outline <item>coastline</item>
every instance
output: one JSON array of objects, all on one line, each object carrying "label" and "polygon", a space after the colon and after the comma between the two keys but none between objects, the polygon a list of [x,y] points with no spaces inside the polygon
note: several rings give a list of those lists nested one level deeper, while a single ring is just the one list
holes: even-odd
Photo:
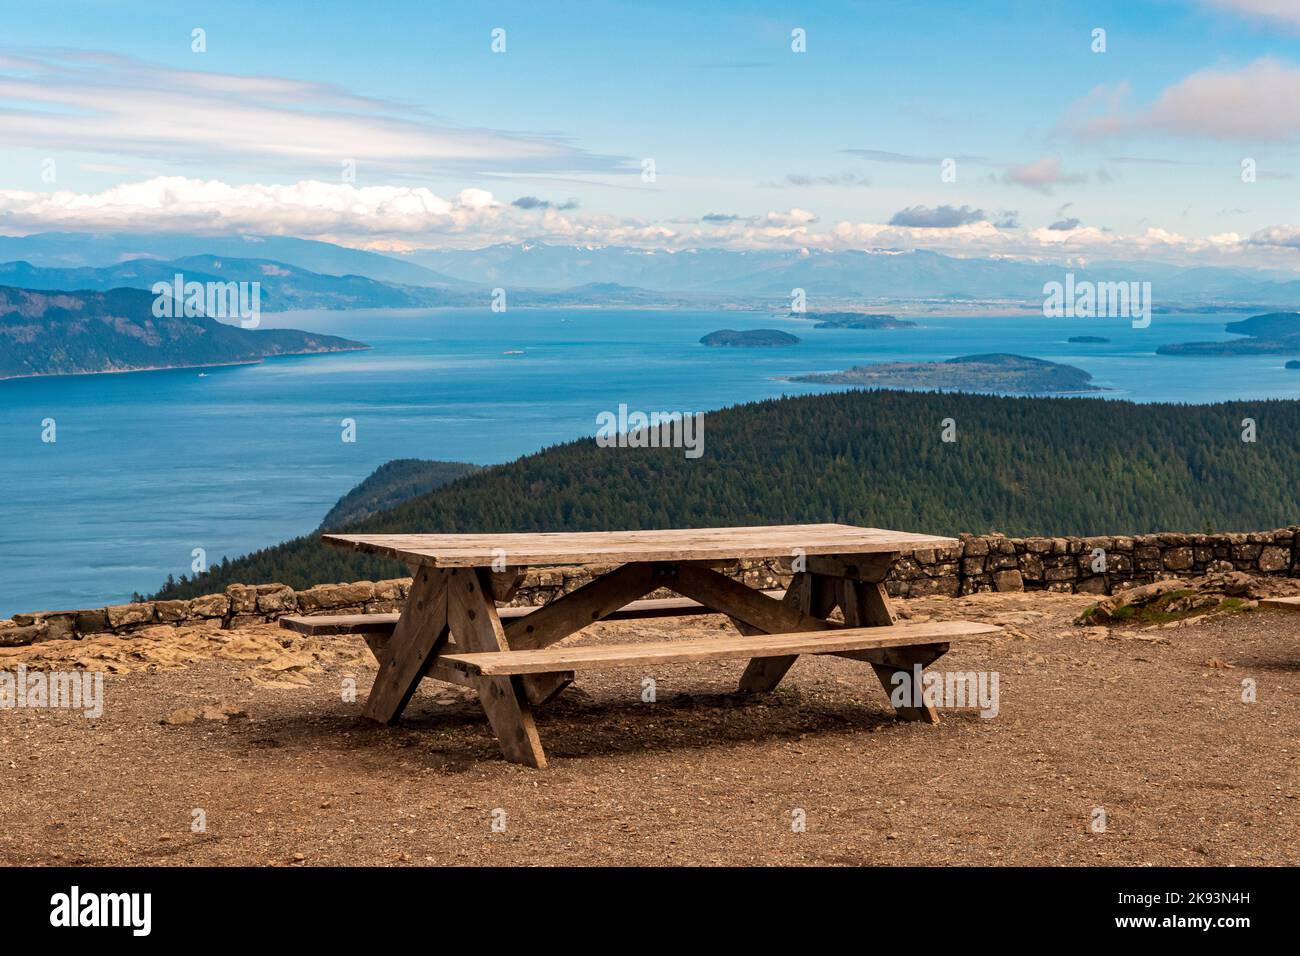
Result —
[{"label": "coastline", "polygon": [[139,373],[176,370],[210,369],[257,365],[274,358],[309,355],[322,355],[369,350],[374,347],[368,345],[357,348],[352,348],[282,352],[251,360],[194,364],[154,366],[131,368],[91,370],[68,372],[55,372],[0,376],[0,382],[50,378]]}]

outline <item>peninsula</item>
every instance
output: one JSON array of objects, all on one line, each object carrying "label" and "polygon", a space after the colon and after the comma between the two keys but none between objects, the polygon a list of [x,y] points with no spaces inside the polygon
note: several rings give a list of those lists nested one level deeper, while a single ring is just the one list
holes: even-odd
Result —
[{"label": "peninsula", "polygon": [[1300,312],[1278,312],[1257,315],[1247,319],[1226,323],[1223,330],[1245,337],[1215,342],[1172,343],[1160,346],[1156,349],[1157,354],[1176,355],[1207,355],[1222,356],[1300,353]]},{"label": "peninsula", "polygon": [[58,375],[201,367],[256,363],[267,357],[361,350],[370,346],[343,338],[289,329],[250,329],[219,322],[206,316],[157,317],[153,313],[154,294],[125,287],[102,292],[47,292],[0,286],[0,379]]}]

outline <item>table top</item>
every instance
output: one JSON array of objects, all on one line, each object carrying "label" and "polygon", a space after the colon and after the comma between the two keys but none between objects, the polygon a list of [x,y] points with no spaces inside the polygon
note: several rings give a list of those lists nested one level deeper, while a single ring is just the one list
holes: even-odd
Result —
[{"label": "table top", "polygon": [[439,567],[533,566],[790,557],[801,553],[807,555],[893,553],[957,545],[954,538],[836,524],[788,525],[608,532],[515,533],[499,534],[325,534],[321,540],[334,546],[384,555],[412,564]]}]

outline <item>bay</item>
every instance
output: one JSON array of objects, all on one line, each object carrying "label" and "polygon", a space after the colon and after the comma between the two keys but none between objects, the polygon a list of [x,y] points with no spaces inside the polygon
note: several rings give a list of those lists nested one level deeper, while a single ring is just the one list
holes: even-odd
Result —
[{"label": "bay", "polygon": [[[603,309],[477,310],[305,312],[265,316],[264,324],[344,335],[375,346],[368,352],[282,358],[250,366],[0,381],[0,618],[21,611],[101,606],[154,590],[169,575],[190,574],[195,548],[211,563],[312,531],[335,501],[385,460],[402,457],[496,463],[596,432],[596,416],[625,402],[632,410],[696,412],[771,397],[839,388],[782,381],[783,377],[877,361],[932,360],[983,352],[1012,352],[1079,366],[1092,373],[1107,398],[1200,403],[1220,400],[1300,397],[1300,372],[1283,368],[1287,356],[1231,357],[1156,356],[1159,343],[1232,338],[1221,327],[1240,315],[1156,315],[1148,329],[1133,329],[1126,320],[993,316],[919,317],[917,328],[891,331],[813,329],[808,322],[760,313]],[[791,348],[709,349],[697,343],[702,335],[721,328],[781,328],[804,339]],[[1071,344],[1066,338],[1082,334],[1106,336],[1107,344]],[[42,443],[42,420],[57,422],[57,442]],[[345,418],[355,422],[356,442],[343,442]]]}]

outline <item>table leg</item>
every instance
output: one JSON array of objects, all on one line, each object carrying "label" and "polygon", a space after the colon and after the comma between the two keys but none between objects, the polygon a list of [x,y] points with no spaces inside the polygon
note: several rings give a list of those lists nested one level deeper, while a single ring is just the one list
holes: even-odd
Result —
[{"label": "table leg", "polygon": [[[824,619],[835,608],[834,581],[822,575],[807,572],[797,572],[793,577],[782,603],[812,617]],[[760,693],[773,691],[797,659],[797,655],[779,657],[751,658],[739,681],[738,690],[743,693]],[[754,633],[756,629],[736,622],[741,633]]]},{"label": "table leg", "polygon": [[[923,668],[930,665],[947,651],[949,645],[929,645],[913,647],[902,647],[876,652],[868,659],[879,681],[892,703],[894,690],[898,685],[895,680],[895,674],[905,674],[909,687],[914,681],[914,666],[919,664]],[[923,702],[920,706],[895,706],[897,715],[901,720],[938,724],[940,720],[935,705]],[[913,692],[919,694],[922,689],[913,687]]]},{"label": "table leg", "polygon": [[[495,604],[491,599],[491,585],[485,570],[466,568],[448,570],[447,613],[449,626],[460,652],[504,651],[509,649]],[[497,737],[504,756],[510,761],[537,768],[546,768],[546,759],[522,681],[517,677],[479,677],[477,686],[480,702]]]},{"label": "table leg", "polygon": [[382,648],[379,657],[379,671],[373,684],[363,712],[366,717],[385,723],[392,723],[398,719],[430,666],[446,641],[448,633],[447,615],[448,607],[445,571],[426,567],[415,569],[410,593],[392,637]]},{"label": "table leg", "polygon": [[[843,579],[838,582],[841,594],[840,601],[846,626],[853,627],[888,626],[897,623],[897,618],[882,580],[872,581]],[[905,673],[909,682],[914,678],[913,666],[919,663],[923,669],[947,651],[947,645],[932,646],[906,647],[864,653],[863,657],[869,661],[881,685],[892,702],[896,674]],[[934,705],[923,704],[919,706],[895,707],[899,719],[937,724],[940,720]]]}]

